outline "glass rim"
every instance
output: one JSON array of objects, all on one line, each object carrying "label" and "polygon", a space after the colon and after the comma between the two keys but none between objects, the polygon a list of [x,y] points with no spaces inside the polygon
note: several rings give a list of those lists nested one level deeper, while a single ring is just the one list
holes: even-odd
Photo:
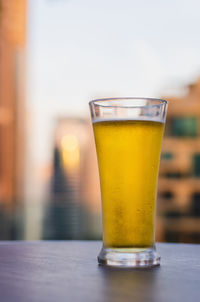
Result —
[{"label": "glass rim", "polygon": [[[166,106],[168,103],[168,101],[163,99],[150,97],[116,97],[114,98],[103,98],[91,100],[89,103],[89,105],[95,105],[105,107],[111,107],[128,108],[136,108],[149,107],[153,107],[163,105],[165,104]],[[155,101],[159,102],[156,104],[138,105],[130,105],[126,106],[121,104],[117,105],[118,104],[114,105],[111,104],[107,105],[103,104],[104,102],[113,101],[121,101],[124,100],[132,100],[145,101],[143,100],[151,101]]]}]

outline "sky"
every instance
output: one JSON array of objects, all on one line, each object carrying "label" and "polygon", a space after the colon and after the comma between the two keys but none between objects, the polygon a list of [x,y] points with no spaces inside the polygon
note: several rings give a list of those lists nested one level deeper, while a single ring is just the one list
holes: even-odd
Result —
[{"label": "sky", "polygon": [[167,91],[184,85],[196,79],[200,73],[200,37],[199,33],[200,23],[199,13],[200,9],[200,2],[196,0],[139,0],[52,0],[28,0],[27,34],[27,101],[28,109],[32,115],[31,143],[37,151],[33,152],[38,161],[48,161],[51,155],[50,146],[52,142],[53,131],[56,117],[73,115],[80,116],[88,115],[88,102],[92,99],[101,97],[134,96],[159,97]]}]

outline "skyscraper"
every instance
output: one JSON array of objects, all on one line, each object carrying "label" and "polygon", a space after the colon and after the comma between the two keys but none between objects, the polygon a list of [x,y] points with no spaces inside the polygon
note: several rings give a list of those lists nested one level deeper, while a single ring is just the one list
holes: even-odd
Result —
[{"label": "skyscraper", "polygon": [[49,188],[48,200],[46,204],[43,231],[43,238],[48,239],[96,239],[100,237],[100,213],[98,204],[99,198],[97,171],[94,151],[91,138],[91,129],[86,119],[65,117],[57,120],[54,139],[54,150],[52,175]]}]

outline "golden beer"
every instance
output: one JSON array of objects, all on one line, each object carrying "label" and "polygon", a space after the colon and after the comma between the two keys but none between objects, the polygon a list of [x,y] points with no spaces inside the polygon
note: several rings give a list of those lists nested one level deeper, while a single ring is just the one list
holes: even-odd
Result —
[{"label": "golden beer", "polygon": [[114,248],[137,248],[152,247],[154,243],[155,214],[157,185],[161,146],[164,124],[160,122],[144,120],[124,120],[97,120],[93,122],[93,126],[97,153],[100,177],[102,201],[103,225],[103,241],[105,247]]}]

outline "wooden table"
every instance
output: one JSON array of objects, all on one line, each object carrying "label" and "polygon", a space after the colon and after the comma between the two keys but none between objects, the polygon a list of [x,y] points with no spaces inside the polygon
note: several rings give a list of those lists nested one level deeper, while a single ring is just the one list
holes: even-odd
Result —
[{"label": "wooden table", "polygon": [[200,245],[172,244],[158,244],[157,246],[162,258],[162,267],[146,270],[121,269],[102,267],[98,266],[96,258],[101,246],[101,242],[75,241],[60,241],[22,242],[0,242],[0,301],[18,302],[30,302],[35,301],[40,302],[55,302],[70,301],[75,302],[79,301],[94,302],[99,301],[104,302],[108,301],[112,302],[127,301],[169,302],[185,301],[189,302],[200,301]]}]

